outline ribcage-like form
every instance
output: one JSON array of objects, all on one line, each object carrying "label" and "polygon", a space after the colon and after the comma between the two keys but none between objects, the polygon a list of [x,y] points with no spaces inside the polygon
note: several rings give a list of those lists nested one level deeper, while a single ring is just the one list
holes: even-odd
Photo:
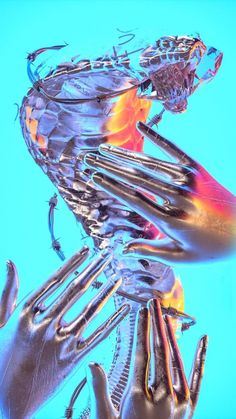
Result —
[{"label": "ribcage-like form", "polygon": [[[142,150],[143,139],[136,129],[136,122],[140,120],[145,121],[150,107],[150,101],[136,97],[137,89],[133,89],[120,96],[102,101],[93,101],[75,105],[59,103],[50,100],[35,89],[31,89],[23,101],[21,109],[21,123],[24,137],[29,150],[33,157],[56,186],[68,205],[82,225],[86,233],[93,237],[96,248],[112,247],[117,255],[113,263],[109,265],[106,274],[116,273],[123,275],[123,282],[122,291],[134,296],[149,299],[163,291],[163,301],[167,306],[171,304],[181,310],[183,302],[182,288],[179,281],[175,279],[172,269],[160,263],[148,263],[144,261],[138,261],[123,257],[119,253],[119,247],[128,239],[141,237],[150,238],[155,237],[158,233],[148,222],[101,191],[95,189],[90,180],[90,172],[83,163],[83,155],[89,151],[96,151],[101,143],[107,142],[136,150]],[[116,346],[114,361],[109,375],[114,404],[118,406],[126,384],[132,345],[134,325],[134,317],[138,307],[137,303],[133,302],[133,309],[128,319],[122,323],[117,332]],[[80,73],[71,77],[63,75],[52,78],[45,82],[44,88],[56,97],[72,96],[78,94],[75,87],[89,81],[86,73]],[[123,68],[120,72],[116,70],[109,75],[112,90],[115,83],[120,88],[128,85],[130,79]],[[102,77],[102,72],[89,73],[89,79],[94,83],[95,95],[99,90],[99,84]],[[123,299],[119,296],[115,296],[115,305],[119,307]],[[122,336],[122,347],[120,343],[120,336]]]}]

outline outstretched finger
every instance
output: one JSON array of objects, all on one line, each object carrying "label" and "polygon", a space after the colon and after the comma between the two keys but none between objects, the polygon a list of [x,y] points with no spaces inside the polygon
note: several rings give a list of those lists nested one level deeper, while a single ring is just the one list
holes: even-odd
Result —
[{"label": "outstretched finger", "polygon": [[58,270],[49,278],[47,282],[29,298],[25,305],[25,309],[26,308],[37,310],[40,306],[43,300],[50,296],[78,267],[87,259],[90,251],[88,247],[84,246],[81,250],[76,253]]},{"label": "outstretched finger", "polygon": [[146,137],[152,141],[153,143],[159,147],[171,157],[177,160],[178,163],[183,164],[189,165],[194,168],[195,164],[194,160],[185,153],[177,146],[173,143],[159,134],[154,130],[147,125],[140,121],[137,125],[138,130]]},{"label": "outstretched finger", "polygon": [[157,260],[165,262],[182,262],[187,259],[188,256],[181,247],[178,246],[177,242],[169,238],[165,238],[157,241],[142,239],[132,240],[126,244],[123,250],[123,254],[131,256],[137,258],[145,258],[156,261]]},{"label": "outstretched finger", "polygon": [[13,262],[9,261],[7,261],[7,274],[6,283],[1,295],[0,302],[0,328],[4,326],[7,322],[12,313],[13,312],[16,305],[17,296],[19,287],[19,283],[17,270]]},{"label": "outstretched finger", "polygon": [[190,393],[187,381],[185,375],[184,368],[179,349],[176,340],[169,316],[166,316],[165,319],[168,338],[172,361],[172,370],[174,383],[174,387],[177,396],[180,401],[188,401],[190,397]]},{"label": "outstretched finger", "polygon": [[189,382],[190,394],[192,405],[192,416],[196,407],[199,395],[204,372],[204,368],[207,348],[208,344],[208,336],[204,335],[200,340],[198,344],[192,369],[190,376]]},{"label": "outstretched finger", "polygon": [[90,416],[91,419],[101,419],[105,418],[108,419],[116,419],[118,416],[113,406],[109,393],[108,381],[105,373],[102,367],[98,364],[94,363],[90,363],[87,368],[87,381],[89,389],[91,407]]},{"label": "outstretched finger", "polygon": [[87,164],[95,170],[106,174],[111,177],[126,183],[130,186],[135,187],[149,193],[163,197],[165,199],[172,197],[170,196],[178,195],[182,193],[181,187],[168,182],[157,177],[155,173],[150,174],[141,169],[123,164],[119,161],[119,165],[116,160],[110,160],[100,155],[92,154],[91,153],[86,155],[85,159],[85,163]]},{"label": "outstretched finger", "polygon": [[104,323],[95,330],[95,332],[90,335],[87,339],[83,340],[79,339],[77,344],[78,356],[78,360],[81,359],[81,356],[85,357],[84,356],[108,336],[126,316],[130,310],[130,304],[124,304],[123,306],[109,317]]},{"label": "outstretched finger", "polygon": [[132,390],[140,391],[147,396],[149,391],[148,388],[149,366],[150,360],[150,316],[147,308],[144,307],[140,309],[136,319],[135,335],[135,339],[133,345],[132,361],[131,363],[129,379]]},{"label": "outstretched finger", "polygon": [[132,188],[113,179],[108,176],[104,175],[100,173],[95,173],[92,178],[93,182],[108,193],[116,198],[132,209],[134,211],[143,216],[150,221],[154,223],[158,220],[162,220],[168,218],[168,211],[162,206],[157,204],[151,200],[141,193],[133,190]]},{"label": "outstretched finger", "polygon": [[110,281],[107,285],[103,286],[99,293],[92,299],[84,309],[80,316],[67,326],[63,328],[63,333],[76,335],[78,338],[82,334],[85,328],[103,307],[114,293],[120,286],[122,282],[122,278],[115,281]]},{"label": "outstretched finger", "polygon": [[167,337],[166,335],[164,321],[162,316],[162,312],[160,303],[158,299],[154,299],[149,302],[149,309],[151,316],[152,321],[153,341],[152,350],[154,362],[153,380],[153,398],[157,401],[160,396],[161,392],[160,387],[169,395],[169,394],[173,395],[173,390],[170,367],[170,355]]},{"label": "outstretched finger", "polygon": [[127,165],[134,166],[156,173],[164,174],[170,176],[174,178],[178,177],[183,174],[183,167],[175,163],[164,161],[143,153],[136,152],[126,149],[108,144],[103,144],[99,146],[99,151],[104,155],[109,158],[119,159]]},{"label": "outstretched finger", "polygon": [[89,264],[72,282],[68,285],[66,289],[56,300],[48,311],[45,317],[53,320],[59,321],[62,317],[70,308],[77,300],[80,296],[84,294],[89,287],[98,277],[104,270],[106,266],[111,262],[112,256],[110,252],[106,252],[104,251]]}]

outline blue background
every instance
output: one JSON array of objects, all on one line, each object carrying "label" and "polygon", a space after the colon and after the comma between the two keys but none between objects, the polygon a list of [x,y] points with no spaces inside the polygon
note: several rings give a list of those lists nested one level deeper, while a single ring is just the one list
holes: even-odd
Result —
[{"label": "blue background", "polygon": [[[222,184],[235,193],[236,164],[235,159],[235,25],[236,1],[112,1],[108,2],[92,1],[9,1],[0,1],[1,59],[1,98],[0,102],[1,136],[0,168],[1,172],[0,263],[1,284],[4,280],[5,262],[10,257],[18,267],[21,283],[20,298],[48,277],[61,263],[50,247],[50,239],[47,227],[48,200],[54,193],[53,186],[36,165],[26,150],[18,120],[14,121],[17,109],[14,103],[19,103],[30,85],[26,72],[26,54],[38,48],[71,41],[80,50],[80,45],[92,45],[94,56],[99,55],[99,44],[109,45],[111,35],[117,27],[122,29],[141,28],[145,34],[148,29],[156,39],[162,35],[199,33],[206,44],[214,46],[224,52],[224,59],[219,73],[211,83],[198,91],[190,98],[188,111],[180,116],[166,115],[160,129],[161,133],[174,141],[199,162]],[[235,275],[236,257],[210,265],[191,265],[175,269],[180,275],[185,289],[186,311],[197,317],[199,323],[179,339],[187,372],[190,367],[198,338],[204,333],[209,334],[209,348],[202,390],[195,418],[210,419],[223,419],[236,418],[235,407]],[[63,248],[68,257],[81,246],[81,232],[72,215],[60,198],[55,230],[61,238]],[[64,391],[37,414],[34,418],[55,419],[63,416],[64,410],[73,386],[69,383]]]}]

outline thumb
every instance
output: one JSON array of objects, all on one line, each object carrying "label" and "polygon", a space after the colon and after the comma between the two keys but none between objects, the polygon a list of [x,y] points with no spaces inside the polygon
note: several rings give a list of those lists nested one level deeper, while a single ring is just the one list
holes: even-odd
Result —
[{"label": "thumb", "polygon": [[7,322],[8,320],[15,308],[18,291],[19,287],[19,283],[17,270],[13,262],[9,261],[7,261],[7,274],[6,283],[1,296],[0,301],[0,328],[4,326]]},{"label": "thumb", "polygon": [[113,407],[111,399],[109,394],[108,381],[105,373],[103,369],[100,365],[95,363],[90,363],[87,369],[87,379],[90,395],[91,404],[91,408],[90,419],[118,419],[118,414]]},{"label": "thumb", "polygon": [[180,262],[184,260],[185,254],[184,250],[177,246],[177,244],[175,241],[167,238],[156,241],[152,240],[148,240],[142,239],[134,240],[126,244],[123,250],[123,254],[132,256],[137,258],[144,257],[150,260],[157,260],[167,262],[165,261],[172,262]]}]

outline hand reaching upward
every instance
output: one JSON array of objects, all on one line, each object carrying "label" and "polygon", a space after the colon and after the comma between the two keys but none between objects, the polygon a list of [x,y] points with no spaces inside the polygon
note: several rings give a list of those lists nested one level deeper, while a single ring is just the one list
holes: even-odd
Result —
[{"label": "hand reaching upward", "polygon": [[[18,282],[16,268],[12,262],[8,262],[8,272],[6,285],[1,299],[0,322],[2,327],[0,337],[1,344],[0,351],[0,409],[6,419],[22,419],[31,418],[33,413],[45,402],[86,355],[90,351],[110,333],[129,311],[129,305],[123,306],[99,327],[87,339],[82,338],[84,331],[122,282],[111,280],[100,289],[98,293],[77,316],[72,322],[66,324],[63,318],[72,305],[81,297],[92,283],[102,272],[110,261],[112,255],[105,252],[101,253],[80,270],[80,266],[88,259],[89,249],[85,247],[73,256],[36,291],[24,304],[20,304],[8,321],[15,305]],[[57,292],[59,288],[76,270],[76,275],[62,292],[56,296],[51,304],[46,305],[47,298]]]}]

